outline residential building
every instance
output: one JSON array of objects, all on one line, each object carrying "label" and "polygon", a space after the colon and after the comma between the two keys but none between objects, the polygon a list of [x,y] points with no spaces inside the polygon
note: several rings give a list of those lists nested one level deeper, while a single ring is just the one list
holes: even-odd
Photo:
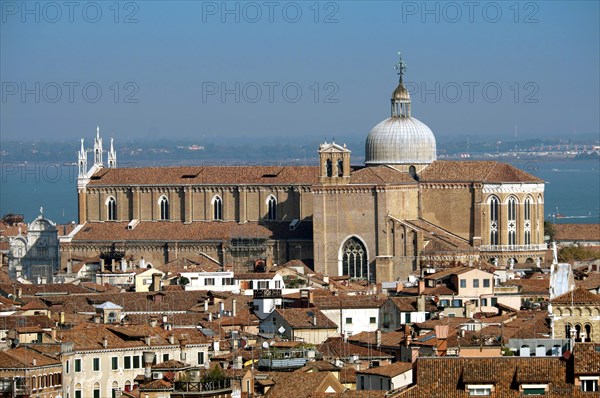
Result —
[{"label": "residential building", "polygon": [[555,298],[550,301],[549,312],[552,322],[552,338],[573,339],[574,342],[591,342],[600,343],[600,296],[581,288],[578,288],[561,295]]},{"label": "residential building", "polygon": [[357,390],[393,390],[408,386],[413,383],[413,363],[409,362],[396,362],[391,364],[358,371],[356,372],[357,384]]},{"label": "residential building", "polygon": [[337,335],[337,325],[328,318],[317,308],[292,308],[288,309],[276,309],[260,323],[260,334],[267,337],[279,336],[285,339],[296,340],[311,344],[319,344],[324,341],[329,337]]}]

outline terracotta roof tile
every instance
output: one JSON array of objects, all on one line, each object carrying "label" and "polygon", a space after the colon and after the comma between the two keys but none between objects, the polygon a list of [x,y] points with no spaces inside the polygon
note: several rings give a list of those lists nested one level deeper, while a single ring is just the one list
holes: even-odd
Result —
[{"label": "terracotta roof tile", "polygon": [[552,304],[572,304],[570,303],[579,304],[589,304],[591,303],[600,304],[600,295],[595,294],[588,291],[582,288],[576,288],[575,290],[565,293],[551,300]]},{"label": "terracotta roof tile", "polygon": [[208,222],[198,221],[186,224],[178,221],[142,221],[133,229],[127,229],[128,222],[89,222],[74,236],[73,241],[108,241],[112,242],[117,240],[138,241],[162,241],[168,240],[187,241],[226,241],[237,238],[266,239],[309,239],[312,235],[312,222],[303,221],[296,230],[289,230],[289,222],[270,222],[260,223],[250,222],[242,224],[235,222]]},{"label": "terracotta roof tile", "polygon": [[266,185],[289,184],[304,184],[309,185],[317,182],[319,174],[319,167],[315,166],[179,166],[177,167],[112,168],[104,168],[95,173],[90,182],[90,186],[117,185],[158,185],[162,184],[195,185],[201,184],[208,185],[255,184]]},{"label": "terracotta roof tile", "polygon": [[537,358],[533,357],[458,358],[452,357],[424,358],[420,357],[416,363],[417,368],[416,377],[417,385],[393,395],[393,397],[412,398],[453,398],[457,397],[464,398],[469,397],[468,384],[494,384],[494,391],[493,396],[499,398],[513,398],[521,397],[522,393],[519,389],[521,383],[534,384],[541,383],[548,384],[549,390],[544,396],[551,397],[583,397],[585,393],[580,393],[574,385],[567,382],[567,363],[560,357]]},{"label": "terracotta roof tile", "polygon": [[61,366],[61,362],[59,359],[55,359],[26,347],[19,347],[0,352],[0,369],[22,368],[24,367],[31,368],[54,365],[57,366]]},{"label": "terracotta roof tile", "polygon": [[367,167],[355,169],[351,174],[350,179],[350,184],[388,185],[389,184],[411,184],[416,186],[418,183],[405,172],[401,172],[389,166],[375,166],[373,167]]},{"label": "terracotta roof tile", "polygon": [[388,377],[394,377],[413,369],[413,364],[409,362],[397,362],[387,365],[378,367],[370,368],[366,370],[357,371],[357,373],[362,374],[367,374],[378,375]]},{"label": "terracotta roof tile", "polygon": [[596,343],[576,343],[573,350],[574,362],[574,373],[577,375],[600,375],[600,344]]},{"label": "terracotta roof tile", "polygon": [[381,295],[340,295],[336,296],[330,295],[315,295],[313,301],[315,306],[321,309],[337,309],[344,308],[348,309],[363,308],[379,308],[385,301],[385,296]]},{"label": "terracotta roof tile", "polygon": [[554,227],[556,241],[600,241],[600,224],[553,224],[553,229]]},{"label": "terracotta roof tile", "polygon": [[509,164],[496,161],[435,161],[420,173],[420,182],[483,182],[488,183],[511,182],[542,183],[542,180]]},{"label": "terracotta roof tile", "polygon": [[[291,327],[299,329],[307,328],[312,329],[320,328],[327,329],[337,329],[337,325],[327,317],[317,308],[289,308],[287,309],[277,309],[275,310]],[[313,322],[313,316],[316,316],[316,326]]]},{"label": "terracotta roof tile", "polygon": [[343,341],[342,337],[331,337],[317,347],[318,351],[322,353],[323,357],[332,359],[339,358],[347,358],[354,355],[358,355],[361,358],[391,358],[392,356],[384,352],[379,350],[358,345]]}]

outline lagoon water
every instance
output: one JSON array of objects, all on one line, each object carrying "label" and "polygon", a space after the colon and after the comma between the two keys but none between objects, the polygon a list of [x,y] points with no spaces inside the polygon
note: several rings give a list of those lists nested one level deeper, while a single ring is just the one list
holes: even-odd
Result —
[{"label": "lagoon water", "polygon": [[[5,162],[0,164],[0,216],[9,213],[24,214],[26,222],[31,222],[39,213],[39,208],[43,206],[45,216],[58,223],[67,223],[77,220],[77,193],[76,182],[77,168],[75,164],[39,163],[15,163]],[[545,211],[547,220],[563,223],[600,223],[600,160],[564,161],[544,161],[516,160],[509,162],[515,166],[541,178],[547,182],[545,190]],[[560,213],[564,218],[552,218],[553,213]]]}]

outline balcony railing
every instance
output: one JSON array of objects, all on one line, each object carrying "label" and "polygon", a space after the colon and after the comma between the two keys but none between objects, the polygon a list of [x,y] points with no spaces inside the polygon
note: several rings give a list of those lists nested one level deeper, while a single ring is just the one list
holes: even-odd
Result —
[{"label": "balcony railing", "polygon": [[213,393],[223,391],[231,390],[232,386],[231,379],[223,379],[214,381],[206,382],[180,381],[176,381],[174,390],[177,392]]},{"label": "balcony railing", "polygon": [[479,247],[480,251],[493,252],[517,252],[534,251],[538,251],[547,250],[547,244],[533,244],[529,245],[480,245]]}]

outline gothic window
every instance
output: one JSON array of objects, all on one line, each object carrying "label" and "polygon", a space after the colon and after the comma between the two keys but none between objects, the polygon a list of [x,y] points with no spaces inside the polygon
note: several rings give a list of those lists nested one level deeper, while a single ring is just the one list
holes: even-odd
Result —
[{"label": "gothic window", "polygon": [[167,197],[165,196],[161,196],[159,200],[160,212],[160,220],[169,220],[169,202]]},{"label": "gothic window", "polygon": [[353,237],[347,240],[344,245],[342,251],[342,269],[343,275],[347,275],[354,278],[368,279],[368,267],[366,251],[362,243],[357,238]]},{"label": "gothic window", "polygon": [[584,328],[585,330],[585,342],[591,342],[592,340],[592,328],[590,324],[586,324]]},{"label": "gothic window", "polygon": [[343,161],[342,159],[338,159],[337,164],[337,173],[338,177],[342,177],[343,175]]},{"label": "gothic window", "polygon": [[268,220],[276,220],[277,216],[277,201],[275,197],[270,195],[267,201],[268,211]]},{"label": "gothic window", "polygon": [[332,163],[331,159],[327,159],[326,164],[326,176],[328,177],[332,177]]},{"label": "gothic window", "polygon": [[508,201],[508,222],[507,226],[508,236],[508,245],[516,245],[516,218],[517,202],[514,197],[510,197]]},{"label": "gothic window", "polygon": [[530,245],[531,243],[531,198],[527,197],[524,203],[524,244],[526,245]]},{"label": "gothic window", "polygon": [[217,195],[213,199],[213,220],[221,220],[223,219],[222,214],[222,201],[221,197]]},{"label": "gothic window", "polygon": [[116,201],[114,197],[109,197],[106,202],[107,210],[107,220],[112,221],[116,220]]},{"label": "gothic window", "polygon": [[490,245],[498,245],[499,242],[498,237],[499,226],[498,224],[499,216],[498,218],[499,206],[499,201],[497,197],[493,196],[490,200]]}]

